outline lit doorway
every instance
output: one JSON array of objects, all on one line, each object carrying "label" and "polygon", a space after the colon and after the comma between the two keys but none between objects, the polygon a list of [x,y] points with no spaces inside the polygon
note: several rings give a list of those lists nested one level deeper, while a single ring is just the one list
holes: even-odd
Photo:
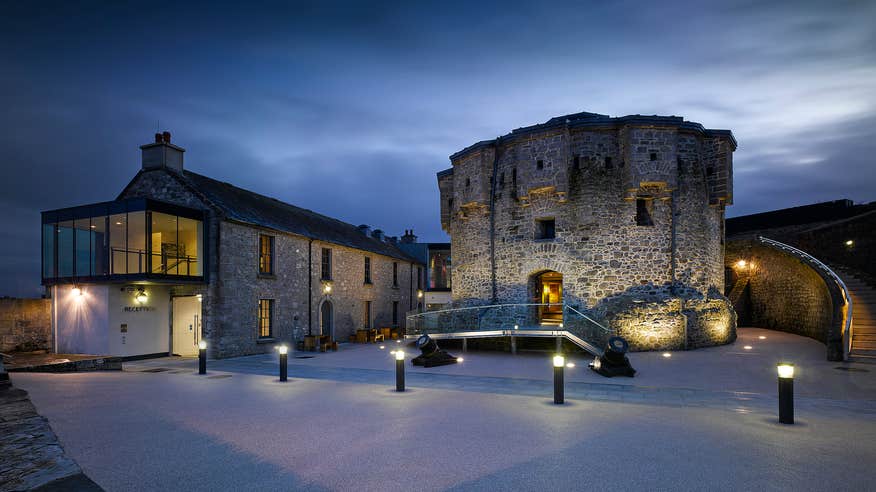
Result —
[{"label": "lit doorway", "polygon": [[562,274],[554,271],[548,271],[538,275],[536,285],[536,297],[541,305],[539,308],[539,322],[543,325],[558,325],[562,323],[563,319],[563,303]]},{"label": "lit doorway", "polygon": [[201,338],[201,302],[197,296],[172,297],[172,344],[171,351],[174,355],[185,356],[194,356],[198,354],[198,343]]}]

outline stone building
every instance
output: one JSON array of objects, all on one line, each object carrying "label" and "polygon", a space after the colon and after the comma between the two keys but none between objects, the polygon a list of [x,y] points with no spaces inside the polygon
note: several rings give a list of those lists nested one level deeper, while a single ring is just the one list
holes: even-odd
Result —
[{"label": "stone building", "polygon": [[225,357],[266,352],[279,342],[294,343],[309,334],[326,334],[337,340],[346,340],[355,330],[370,327],[405,327],[405,313],[416,308],[422,263],[397,247],[397,240],[367,226],[358,227],[183,169],[183,149],[170,142],[170,133],[156,134],[155,142],[142,146],[142,168],[114,201],[43,212],[43,282],[51,291],[55,351],[127,356],[169,353],[188,355],[196,353],[198,340],[207,340],[210,356]]},{"label": "stone building", "polygon": [[737,144],[730,130],[711,130],[676,116],[639,116],[612,117],[591,113],[578,113],[550,119],[545,123],[518,129],[502,137],[477,143],[450,156],[452,168],[438,173],[442,227],[451,237],[453,260],[453,303],[458,306],[523,303],[545,304],[514,324],[560,324],[567,315],[564,305],[598,318],[629,340],[634,349],[678,349],[726,343],[735,339],[735,317],[724,296],[723,230],[725,206],[732,204],[732,156]]}]

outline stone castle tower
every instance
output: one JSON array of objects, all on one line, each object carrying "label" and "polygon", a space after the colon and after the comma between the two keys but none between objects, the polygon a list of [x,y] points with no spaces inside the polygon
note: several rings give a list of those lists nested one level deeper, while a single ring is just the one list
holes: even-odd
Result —
[{"label": "stone castle tower", "polygon": [[[732,154],[737,144],[730,130],[711,130],[677,116],[639,116],[612,117],[591,113],[579,113],[550,119],[546,123],[518,129],[493,140],[481,141],[450,156],[452,168],[438,173],[442,227],[451,237],[454,282],[453,299],[456,305],[524,303],[563,303],[596,315],[629,340],[634,349],[692,348],[735,340],[735,316],[722,294],[724,286],[723,244],[724,207],[732,203]],[[535,320],[543,324],[561,319],[547,307]]]}]

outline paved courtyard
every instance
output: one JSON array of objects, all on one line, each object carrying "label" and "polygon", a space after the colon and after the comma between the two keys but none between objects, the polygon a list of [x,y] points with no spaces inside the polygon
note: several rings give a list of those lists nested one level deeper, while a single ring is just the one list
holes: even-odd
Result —
[{"label": "paved courtyard", "polygon": [[[165,358],[126,364],[125,372],[60,374],[14,374],[13,383],[29,391],[38,410],[47,417],[68,453],[95,482],[109,490],[428,490],[579,489],[587,487],[653,490],[872,490],[872,463],[876,462],[876,365],[824,362],[824,346],[809,339],[766,330],[740,329],[740,339],[733,345],[690,352],[633,354],[632,362],[640,372],[634,379],[605,379],[589,371],[583,358],[567,374],[567,405],[552,405],[548,354],[467,353],[461,365],[427,369],[408,367],[409,392],[395,393],[390,351],[398,345],[345,346],[337,353],[290,356],[289,383],[278,383],[274,354],[210,362],[208,376],[195,375],[195,360]],[[776,422],[775,361],[788,360],[797,364],[797,426],[783,426]]]}]

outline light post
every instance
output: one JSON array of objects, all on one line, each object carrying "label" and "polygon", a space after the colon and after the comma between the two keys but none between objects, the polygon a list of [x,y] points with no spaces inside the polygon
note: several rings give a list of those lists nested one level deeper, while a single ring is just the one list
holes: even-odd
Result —
[{"label": "light post", "polygon": [[401,350],[395,351],[396,369],[396,391],[401,392],[405,392],[405,370],[404,363],[405,353]]},{"label": "light post", "polygon": [[779,404],[779,422],[783,424],[794,424],[793,384],[794,368],[794,364],[784,363],[777,364],[778,380]]},{"label": "light post", "polygon": [[206,374],[206,360],[207,354],[206,350],[207,346],[207,342],[204,340],[200,340],[198,343],[199,353],[198,358],[199,356],[199,374]]},{"label": "light post", "polygon": [[564,372],[565,360],[563,355],[555,355],[553,358],[554,384],[554,404],[564,404]]},{"label": "light post", "polygon": [[278,348],[280,358],[279,375],[280,382],[287,382],[287,362],[288,346],[284,345],[280,345]]}]

